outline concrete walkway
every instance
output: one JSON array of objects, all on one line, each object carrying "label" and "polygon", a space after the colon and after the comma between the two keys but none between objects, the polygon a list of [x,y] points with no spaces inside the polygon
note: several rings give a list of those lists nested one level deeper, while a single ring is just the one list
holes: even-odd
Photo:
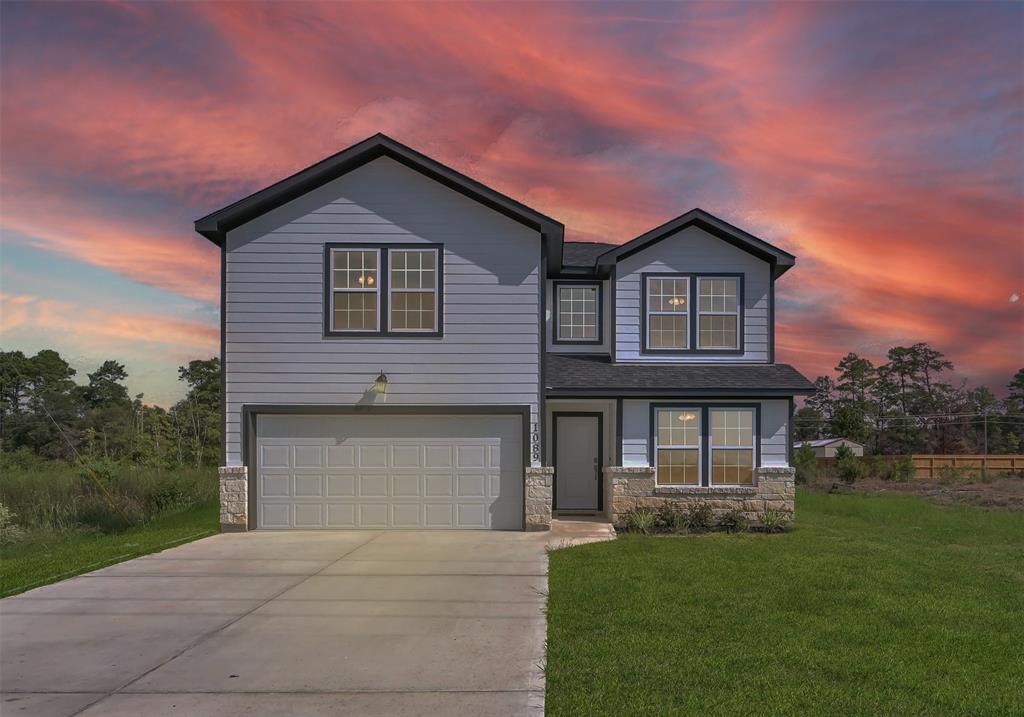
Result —
[{"label": "concrete walkway", "polygon": [[4,715],[147,715],[218,715],[490,715],[542,714],[544,684],[542,670],[545,633],[546,545],[559,543],[553,534],[470,531],[365,532],[336,531],[222,534],[0,601],[0,712]]}]

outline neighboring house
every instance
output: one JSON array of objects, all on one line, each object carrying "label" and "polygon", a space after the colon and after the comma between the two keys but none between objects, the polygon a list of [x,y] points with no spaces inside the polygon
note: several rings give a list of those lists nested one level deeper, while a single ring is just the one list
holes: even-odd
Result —
[{"label": "neighboring house", "polygon": [[794,444],[794,448],[797,449],[804,445],[810,445],[814,450],[815,456],[819,458],[835,458],[837,449],[841,446],[845,446],[851,450],[855,456],[863,456],[864,452],[864,446],[856,442],[843,438],[824,438],[821,439],[798,441]]},{"label": "neighboring house", "polygon": [[563,225],[383,135],[376,135],[194,223],[196,230],[222,248],[222,356],[224,371],[224,466],[221,470],[222,524],[225,530],[253,528],[546,528],[554,511],[604,514],[617,521],[630,506],[708,500],[715,510],[739,509],[754,519],[766,509],[792,511],[791,427],[794,395],[811,393],[814,386],[790,366],[775,362],[775,281],[794,265],[793,256],[697,208],[623,245],[563,241]]}]

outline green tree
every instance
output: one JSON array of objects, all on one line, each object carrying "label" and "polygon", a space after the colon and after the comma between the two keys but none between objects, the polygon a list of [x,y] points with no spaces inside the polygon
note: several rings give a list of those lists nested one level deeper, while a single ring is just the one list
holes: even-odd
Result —
[{"label": "green tree", "polygon": [[179,379],[187,383],[188,391],[184,399],[178,402],[172,410],[179,433],[179,439],[190,460],[198,466],[215,462],[221,438],[220,408],[221,404],[220,388],[221,374],[220,359],[216,357],[204,360],[192,360],[188,365],[179,368]]}]

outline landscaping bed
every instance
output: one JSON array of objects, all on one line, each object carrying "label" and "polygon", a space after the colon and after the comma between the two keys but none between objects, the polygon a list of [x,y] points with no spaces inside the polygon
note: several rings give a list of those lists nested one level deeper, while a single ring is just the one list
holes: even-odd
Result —
[{"label": "landscaping bed", "polygon": [[1010,715],[1024,713],[1024,667],[1019,658],[1024,639],[1024,513],[938,506],[919,497],[887,494],[830,494],[799,490],[793,531],[781,534],[623,535],[616,541],[554,551],[550,555],[547,673],[547,713],[552,715],[611,714],[659,715],[814,714]]}]

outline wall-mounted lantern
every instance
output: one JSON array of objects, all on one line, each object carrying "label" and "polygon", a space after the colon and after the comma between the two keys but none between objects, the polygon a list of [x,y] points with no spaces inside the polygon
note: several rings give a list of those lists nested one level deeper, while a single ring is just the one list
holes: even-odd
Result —
[{"label": "wall-mounted lantern", "polygon": [[381,370],[373,384],[373,391],[379,395],[384,395],[387,391],[389,380],[386,374]]}]

